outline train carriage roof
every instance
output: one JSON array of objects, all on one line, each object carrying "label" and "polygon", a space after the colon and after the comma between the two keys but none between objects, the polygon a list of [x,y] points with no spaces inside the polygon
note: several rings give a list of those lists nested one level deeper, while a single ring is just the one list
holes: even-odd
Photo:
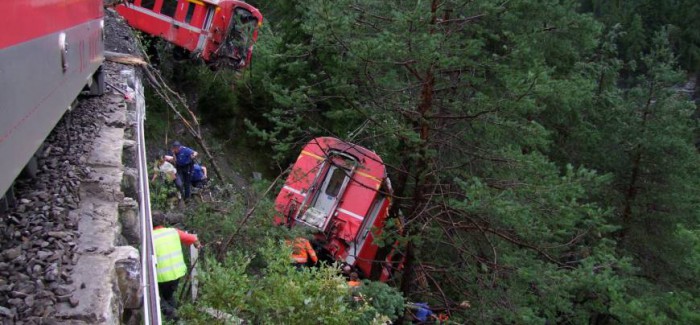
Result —
[{"label": "train carriage roof", "polygon": [[361,166],[363,172],[378,179],[383,179],[386,175],[385,166],[381,158],[374,152],[366,148],[356,144],[349,143],[333,137],[319,137],[308,142],[304,148],[304,151],[310,152],[323,157],[332,151],[339,152],[349,155],[357,159]]}]

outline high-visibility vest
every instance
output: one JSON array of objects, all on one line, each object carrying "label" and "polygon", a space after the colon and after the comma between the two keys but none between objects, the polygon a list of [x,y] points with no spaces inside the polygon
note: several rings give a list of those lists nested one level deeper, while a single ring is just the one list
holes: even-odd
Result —
[{"label": "high-visibility vest", "polygon": [[[318,259],[315,252],[311,246],[310,242],[304,238],[296,238],[293,243],[292,248],[292,255],[291,257],[293,262],[302,264],[307,262],[310,257],[315,264]],[[290,241],[287,241],[287,244],[290,245]]]},{"label": "high-visibility vest", "polygon": [[180,237],[176,229],[172,228],[160,228],[153,231],[153,238],[157,261],[156,267],[157,279],[159,283],[171,281],[181,278],[187,273],[187,269],[182,252]]}]

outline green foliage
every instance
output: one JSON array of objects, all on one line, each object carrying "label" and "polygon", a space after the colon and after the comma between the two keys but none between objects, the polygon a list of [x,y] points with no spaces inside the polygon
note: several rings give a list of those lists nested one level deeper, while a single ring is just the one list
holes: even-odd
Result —
[{"label": "green foliage", "polygon": [[386,316],[389,320],[393,320],[404,314],[404,299],[400,292],[395,288],[391,287],[386,284],[381,282],[364,280],[358,291],[357,295],[362,297],[360,304],[363,304],[363,308],[359,308],[363,313],[356,322],[358,324],[369,324],[376,320],[382,316]]},{"label": "green foliage", "polygon": [[[246,141],[265,147],[264,156],[285,166],[309,138],[320,135],[338,136],[373,149],[385,159],[396,195],[392,203],[404,218],[402,244],[411,243],[412,251],[402,251],[411,262],[403,272],[406,299],[446,305],[456,323],[608,323],[689,324],[698,322],[700,239],[698,229],[700,158],[694,144],[698,131],[693,105],[676,90],[685,77],[677,68],[676,56],[685,68],[698,70],[698,3],[691,1],[468,1],[403,1],[397,3],[365,0],[307,1],[273,0],[260,5],[267,17],[251,68],[234,80],[196,70],[182,70],[179,79],[199,94],[196,100],[207,121],[214,122],[227,138],[248,136]],[[366,301],[351,303],[335,270],[327,267],[297,273],[290,268],[283,248],[268,239],[280,237],[285,231],[270,226],[272,202],[264,201],[242,227],[249,208],[241,196],[233,196],[226,207],[202,207],[191,223],[213,247],[229,250],[228,260],[207,262],[202,303],[259,323],[366,323],[401,314],[402,299],[392,287],[369,282],[360,290]],[[396,238],[388,230],[377,241],[391,244]],[[191,314],[191,323],[207,323],[208,317]],[[470,311],[454,307],[459,301],[471,301]],[[223,247],[234,232],[233,246]],[[398,217],[388,223],[398,227]],[[232,92],[222,90],[234,84]]]},{"label": "green foliage", "polygon": [[290,250],[282,243],[267,239],[257,252],[264,263],[264,267],[258,269],[251,266],[254,256],[243,254],[230,254],[222,264],[210,258],[201,278],[201,296],[196,306],[191,306],[183,309],[183,317],[189,323],[203,323],[212,320],[207,316],[195,310],[210,307],[257,324],[306,324],[310,323],[331,324],[349,324],[353,323],[370,324],[374,318],[381,319],[381,312],[389,312],[394,319],[403,301],[399,294],[387,287],[375,286],[367,291],[370,299],[388,297],[387,301],[352,306],[349,289],[344,278],[339,275],[337,268],[324,265],[318,268],[311,268],[298,271],[289,262]]},{"label": "green foliage", "polygon": [[620,24],[625,32],[618,42],[621,48],[621,57],[628,61],[634,61],[638,59],[641,53],[645,52],[654,34],[662,28],[669,28],[673,50],[679,58],[683,68],[692,72],[697,72],[700,67],[700,35],[699,22],[696,18],[700,13],[700,4],[693,0],[666,1],[644,0],[623,1],[581,0],[582,7],[585,11],[594,13],[597,18],[606,24],[609,28]]},{"label": "green foliage", "polygon": [[[180,310],[182,317],[192,324],[230,323],[234,320],[214,319],[211,315],[202,312],[203,308],[210,308],[260,324],[306,324],[310,322],[328,324],[369,324],[382,319],[395,319],[402,309],[403,299],[397,291],[384,284],[367,284],[367,289],[361,293],[367,297],[366,302],[356,303],[352,301],[349,288],[336,267],[325,265],[300,271],[295,270],[289,262],[290,249],[276,238],[287,238],[304,235],[300,228],[290,232],[285,228],[272,225],[272,202],[262,196],[254,213],[246,218],[245,198],[235,193],[221,202],[201,205],[194,210],[188,210],[187,229],[196,233],[206,246],[204,252],[209,256],[200,261],[200,297],[196,305],[183,306]],[[258,197],[263,190],[270,185],[266,182],[254,183],[249,189],[248,198]],[[225,258],[221,261],[216,261],[215,256],[223,250]],[[229,239],[233,239],[230,246],[225,246]]]},{"label": "green foliage", "polygon": [[154,210],[167,211],[165,210],[173,209],[175,204],[179,201],[178,192],[177,187],[172,183],[159,180],[155,182],[150,182],[150,194],[151,208]]}]

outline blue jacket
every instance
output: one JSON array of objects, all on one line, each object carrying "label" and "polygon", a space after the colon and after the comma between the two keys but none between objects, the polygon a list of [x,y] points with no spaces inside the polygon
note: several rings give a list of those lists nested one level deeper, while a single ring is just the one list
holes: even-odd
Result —
[{"label": "blue jacket", "polygon": [[199,164],[194,164],[193,168],[191,181],[194,182],[200,181],[204,179],[204,174],[202,168]]},{"label": "blue jacket", "polygon": [[173,155],[176,157],[176,166],[179,167],[183,167],[189,165],[193,162],[192,157],[191,157],[194,152],[195,151],[185,146],[181,146],[178,153]]},{"label": "blue jacket", "polygon": [[415,316],[416,320],[420,322],[427,322],[430,318],[430,317],[433,313],[427,303],[415,303],[414,305],[418,307],[417,312],[416,310]]}]

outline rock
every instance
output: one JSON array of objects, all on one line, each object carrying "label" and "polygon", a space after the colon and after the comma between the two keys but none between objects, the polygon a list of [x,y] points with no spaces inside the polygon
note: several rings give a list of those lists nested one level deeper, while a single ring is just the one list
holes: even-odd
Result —
[{"label": "rock", "polygon": [[46,281],[56,281],[59,275],[59,272],[58,267],[56,263],[52,263],[47,269],[46,273],[44,275]]},{"label": "rock", "polygon": [[62,296],[69,295],[72,291],[65,287],[60,286],[52,291],[57,295]]},{"label": "rock", "polygon": [[35,300],[33,299],[35,299],[33,295],[29,295],[31,296],[27,296],[24,300],[25,305],[29,307],[33,307]]},{"label": "rock", "polygon": [[45,307],[44,316],[44,317],[48,317],[50,315],[54,314],[56,310],[54,306],[50,305],[49,305]]},{"label": "rock", "polygon": [[128,244],[136,245],[140,243],[141,239],[141,232],[138,208],[138,203],[134,200],[127,197],[123,202],[119,204],[119,221],[122,227],[122,233]]},{"label": "rock", "polygon": [[122,180],[121,188],[125,196],[134,198],[138,198],[138,190],[139,186],[138,179],[138,170],[135,168],[125,168]]},{"label": "rock", "polygon": [[8,308],[4,307],[5,306],[0,306],[0,315],[5,317],[8,318],[13,318],[14,316],[14,312]]},{"label": "rock", "polygon": [[41,290],[36,294],[36,298],[42,299],[47,298],[54,297],[54,294],[50,291],[45,290]]},{"label": "rock", "polygon": [[[13,260],[13,261],[15,264],[16,265],[23,265],[27,260],[26,255],[22,254]],[[21,275],[23,274],[18,274]]]},{"label": "rock", "polygon": [[15,224],[21,224],[20,220],[16,217],[12,215],[11,214],[8,218],[8,220],[14,223]]},{"label": "rock", "polygon": [[117,277],[117,282],[121,296],[122,301],[124,308],[131,309],[137,309],[141,307],[142,297],[143,293],[141,289],[140,279],[141,277],[141,265],[138,253],[133,252],[125,258],[117,260],[115,264],[115,269]]},{"label": "rock", "polygon": [[14,298],[25,298],[29,295],[25,293],[20,291],[12,291],[11,293],[10,291],[10,296],[12,296]]},{"label": "rock", "polygon": [[62,239],[67,237],[71,235],[70,233],[62,231],[50,231],[49,233],[48,231],[48,236]]},{"label": "rock", "polygon": [[24,300],[19,298],[13,298],[8,300],[8,303],[14,306],[18,306],[22,304],[23,304]]},{"label": "rock", "polygon": [[69,304],[70,302],[71,307],[75,308],[76,307],[79,305],[79,300],[75,297],[70,296],[72,297],[69,300]]},{"label": "rock", "polygon": [[72,296],[71,294],[67,294],[69,295],[56,296],[57,301],[59,302],[68,303],[70,299]]},{"label": "rock", "polygon": [[3,257],[7,260],[13,260],[16,258],[21,255],[22,251],[20,247],[16,247],[8,249],[7,249],[2,252]]}]

